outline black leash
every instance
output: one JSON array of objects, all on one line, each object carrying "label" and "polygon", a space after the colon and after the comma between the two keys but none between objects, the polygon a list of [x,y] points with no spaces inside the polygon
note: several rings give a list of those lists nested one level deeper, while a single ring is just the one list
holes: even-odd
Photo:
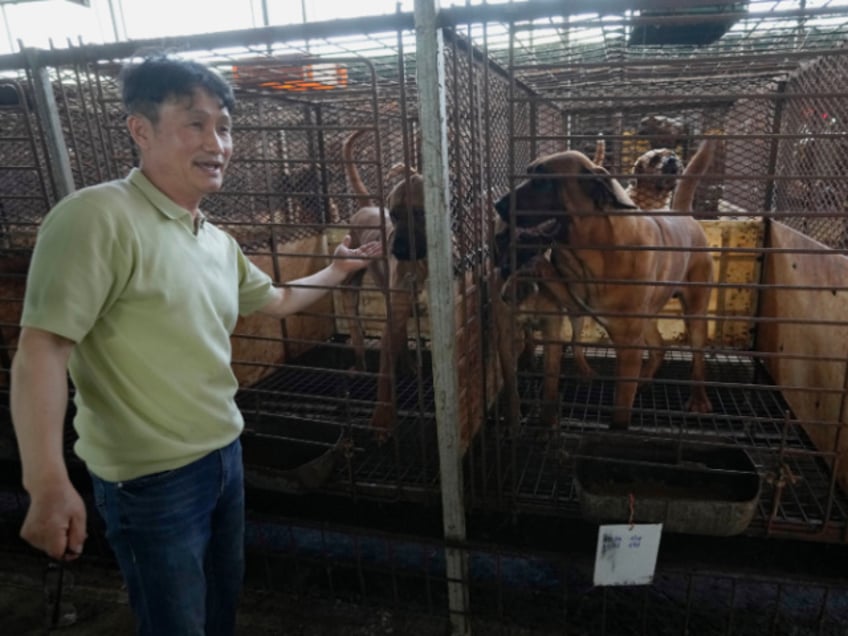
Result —
[{"label": "black leash", "polygon": [[62,598],[64,583],[64,577],[65,569],[64,562],[60,560],[57,564],[58,572],[57,582],[54,597],[54,603],[50,627],[52,629],[57,627],[60,619]]},{"label": "black leash", "polygon": [[[66,571],[68,564],[65,559],[51,559],[45,569],[43,585],[47,607],[47,633],[54,629],[76,623],[76,612],[74,606],[65,603],[63,607],[63,598],[66,585],[72,585],[70,574],[66,577]],[[52,580],[54,572],[56,580],[54,584]]]}]

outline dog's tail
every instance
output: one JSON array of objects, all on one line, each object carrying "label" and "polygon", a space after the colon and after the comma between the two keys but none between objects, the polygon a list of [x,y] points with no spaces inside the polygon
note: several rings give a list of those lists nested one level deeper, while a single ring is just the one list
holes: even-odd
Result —
[{"label": "dog's tail", "polygon": [[347,137],[343,143],[342,150],[342,156],[344,163],[344,170],[350,187],[356,195],[356,201],[360,207],[366,207],[374,205],[373,200],[370,194],[362,181],[353,159],[353,145],[356,140],[366,132],[365,128],[355,131]]},{"label": "dog's tail", "polygon": [[685,168],[674,191],[670,208],[675,211],[692,213],[695,193],[701,178],[709,169],[714,159],[719,142],[717,139],[706,139],[701,144]]},{"label": "dog's tail", "polygon": [[605,141],[603,137],[603,133],[599,133],[596,141],[595,152],[593,160],[594,163],[599,166],[603,166],[605,158]]}]

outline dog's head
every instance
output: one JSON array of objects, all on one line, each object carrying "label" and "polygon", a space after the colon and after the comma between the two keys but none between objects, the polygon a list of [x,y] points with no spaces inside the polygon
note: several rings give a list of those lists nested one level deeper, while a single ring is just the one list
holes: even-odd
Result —
[{"label": "dog's head", "polygon": [[683,121],[675,118],[659,115],[651,115],[641,119],[637,133],[640,136],[647,137],[650,145],[654,149],[666,147],[674,147],[680,142],[685,135],[686,130]]},{"label": "dog's head", "polygon": [[403,179],[394,186],[387,197],[387,206],[394,229],[394,232],[390,248],[392,255],[399,260],[416,260],[425,258],[427,253],[426,227],[424,205],[424,190],[423,177],[413,170],[408,178]]},{"label": "dog's head", "polygon": [[673,150],[666,148],[649,150],[639,157],[634,164],[632,172],[636,178],[636,187],[657,196],[668,195],[674,190],[678,177],[682,174],[684,167],[683,162]]},{"label": "dog's head", "polygon": [[495,261],[501,276],[506,281],[513,273],[525,269],[530,263],[549,249],[555,241],[567,241],[567,225],[556,219],[552,219],[532,228],[515,228],[512,240],[509,225],[500,220],[495,230],[494,243],[494,253]]},{"label": "dog's head", "polygon": [[521,267],[509,274],[502,277],[503,283],[500,290],[501,299],[508,303],[514,302],[520,304],[540,291],[540,283],[546,276],[550,263],[544,253],[536,253],[523,263]]},{"label": "dog's head", "polygon": [[[534,227],[556,218],[564,227],[559,232],[568,232],[567,226],[576,215],[620,209],[635,209],[636,207],[620,184],[602,167],[595,164],[583,153],[571,150],[543,157],[531,163],[528,169],[528,177],[513,192],[505,194],[494,206],[501,219],[508,223],[513,219],[517,227]],[[511,204],[514,197],[514,208]]]}]

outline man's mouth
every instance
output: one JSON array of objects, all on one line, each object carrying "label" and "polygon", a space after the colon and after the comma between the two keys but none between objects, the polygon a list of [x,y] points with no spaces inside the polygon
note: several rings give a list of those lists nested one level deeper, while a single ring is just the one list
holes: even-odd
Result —
[{"label": "man's mouth", "polygon": [[223,171],[223,163],[215,161],[200,161],[195,164],[200,168],[208,173],[216,175]]}]

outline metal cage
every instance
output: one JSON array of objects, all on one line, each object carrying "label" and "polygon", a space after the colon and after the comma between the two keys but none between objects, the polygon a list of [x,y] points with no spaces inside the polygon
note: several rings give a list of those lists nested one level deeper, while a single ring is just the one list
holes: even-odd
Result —
[{"label": "metal cage", "polygon": [[[180,53],[213,65],[233,81],[238,101],[234,122],[235,156],[222,191],[207,200],[209,217],[236,236],[250,258],[282,284],[325,265],[358,206],[345,176],[342,142],[355,130],[366,130],[352,158],[375,201],[383,203],[392,185],[385,177],[395,162],[444,173],[453,256],[449,276],[428,283],[452,290],[453,341],[447,349],[431,323],[433,309],[419,292],[408,327],[411,373],[390,372],[396,418],[388,441],[381,443],[371,425],[388,291],[367,277],[360,304],[368,338],[367,370],[353,370],[349,324],[336,291],[303,314],[280,321],[252,317],[240,320],[233,337],[233,369],[242,384],[237,399],[246,419],[246,464],[251,489],[332,502],[414,505],[431,512],[448,490],[469,520],[469,532],[447,536],[446,553],[486,535],[484,520],[532,519],[559,529],[660,516],[695,551],[710,534],[743,535],[709,540],[730,547],[743,540],[788,539],[789,545],[840,544],[848,537],[848,478],[844,458],[848,371],[846,220],[848,216],[848,10],[840,4],[803,2],[689,3],[705,11],[682,11],[672,3],[613,2],[561,4],[541,1],[446,8],[438,13],[438,51],[445,122],[428,122],[412,14],[181,38]],[[666,358],[652,384],[637,394],[627,435],[609,434],[620,347],[594,324],[579,335],[596,375],[582,379],[569,349],[556,361],[558,390],[553,405],[543,391],[542,361],[551,338],[527,330],[525,366],[515,367],[521,407],[516,421],[505,405],[495,316],[499,297],[506,303],[516,341],[523,324],[560,320],[557,342],[571,339],[564,311],[542,311],[505,296],[494,259],[497,216],[492,205],[527,177],[526,166],[538,157],[572,148],[591,156],[604,140],[603,168],[624,186],[632,181],[634,161],[652,147],[669,147],[686,163],[704,139],[721,143],[695,194],[693,213],[706,232],[715,275],[708,315],[706,386],[713,412],[688,413],[691,357],[679,305],[670,304],[648,317],[658,322]],[[144,42],[37,52],[0,59],[0,179],[3,388],[14,352],[28,257],[38,225],[53,203],[68,190],[123,176],[136,161],[118,100],[117,70]],[[738,627],[742,575],[731,563],[707,582],[691,570],[642,591],[607,590],[568,596],[586,583],[567,562],[550,588],[528,587],[526,598],[503,588],[505,565],[495,558],[495,583],[459,576],[472,592],[458,603],[451,595],[452,574],[437,575],[453,613],[504,620],[518,604],[549,603],[559,625],[573,621],[574,633],[680,633],[706,613],[692,601],[703,585],[728,592],[711,633],[779,633],[791,575],[772,572],[763,580],[779,601],[758,599],[775,611],[762,625]],[[439,421],[440,377],[456,373],[458,421]],[[444,165],[421,165],[425,142],[436,128],[445,133]],[[823,608],[803,626],[827,634],[845,622]],[[669,473],[687,475],[654,491],[633,490]],[[458,483],[445,475],[445,460],[452,456],[461,470]],[[619,604],[642,622],[618,625]],[[649,455],[630,455],[627,444],[646,444],[653,446]],[[4,456],[15,459],[11,432],[0,443]],[[669,511],[693,497],[682,521]],[[712,28],[709,41],[690,40],[705,25]],[[542,424],[542,413],[553,406],[556,426]],[[666,41],[651,40],[646,27],[662,28]],[[715,524],[716,510],[726,511],[733,525]],[[623,456],[598,449],[620,440]],[[445,449],[446,430],[457,433],[458,445]],[[640,507],[659,500],[659,514]],[[651,128],[659,117],[674,126]],[[673,612],[663,604],[675,595]]]}]

